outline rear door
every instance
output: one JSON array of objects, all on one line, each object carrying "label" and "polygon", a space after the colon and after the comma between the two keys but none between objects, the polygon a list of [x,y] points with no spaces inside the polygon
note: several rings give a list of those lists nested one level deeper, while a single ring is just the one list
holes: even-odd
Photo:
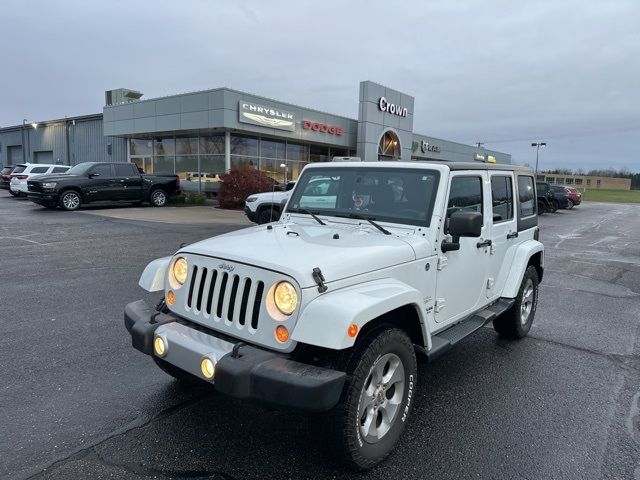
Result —
[{"label": "rear door", "polygon": [[128,163],[122,163],[120,164],[114,164],[114,178],[113,182],[114,196],[117,196],[116,200],[130,200],[132,201],[141,199],[142,185],[141,175],[139,174],[135,165]]},{"label": "rear door", "polygon": [[[486,302],[486,290],[490,253],[488,241],[491,237],[492,214],[489,201],[490,195],[487,172],[483,171],[461,172],[451,172],[449,183],[446,213],[448,219],[455,211],[474,211],[483,213],[483,226],[480,238],[464,237],[459,239],[460,246],[459,250],[439,254],[436,288],[436,296],[435,321],[442,324],[451,323],[461,319],[473,312]],[[439,243],[446,239],[452,241],[452,237],[441,232],[439,236]]]},{"label": "rear door", "polygon": [[492,242],[486,293],[489,298],[497,297],[502,291],[512,263],[518,241],[518,234],[514,203],[515,195],[515,183],[513,173],[509,172],[489,172],[491,193],[492,219],[491,238]]},{"label": "rear door", "polygon": [[91,168],[91,169],[88,173],[89,178],[84,189],[87,200],[92,201],[98,201],[111,200],[114,194],[113,173],[111,164],[98,164]]}]

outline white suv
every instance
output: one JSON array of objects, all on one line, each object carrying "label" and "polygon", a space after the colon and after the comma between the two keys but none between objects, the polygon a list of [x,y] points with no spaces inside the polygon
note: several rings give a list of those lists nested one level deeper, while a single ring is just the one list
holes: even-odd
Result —
[{"label": "white suv", "polygon": [[35,176],[51,174],[57,174],[66,173],[70,168],[70,166],[45,164],[31,164],[30,163],[17,165],[11,174],[10,185],[10,193],[15,196],[26,195],[28,191],[27,185],[27,181]]},{"label": "white suv", "polygon": [[179,379],[201,378],[225,394],[288,408],[319,412],[317,427],[328,437],[321,443],[334,450],[335,457],[358,469],[369,469],[383,460],[395,446],[412,412],[418,376],[416,353],[430,362],[491,321],[498,335],[516,340],[528,334],[535,315],[544,266],[544,247],[538,240],[535,181],[532,170],[521,167],[475,163],[415,162],[350,162],[306,165],[277,223],[251,227],[185,246],[173,255],[149,263],[138,282],[146,291],[163,293],[163,299],[154,310],[140,300],[125,307],[125,325],[131,335],[133,346],[151,357],[162,370]]}]

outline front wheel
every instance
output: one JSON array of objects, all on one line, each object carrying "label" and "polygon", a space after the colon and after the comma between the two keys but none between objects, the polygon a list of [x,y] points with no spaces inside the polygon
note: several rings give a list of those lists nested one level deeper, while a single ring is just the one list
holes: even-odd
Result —
[{"label": "front wheel", "polygon": [[572,209],[574,207],[574,203],[570,198],[568,201],[567,209]]},{"label": "front wheel", "polygon": [[15,192],[11,190],[9,190],[9,192],[12,196],[16,197],[19,196],[19,192]]},{"label": "front wheel", "polygon": [[546,206],[544,203],[544,202],[539,201],[538,204],[538,215],[543,215],[547,210]]},{"label": "front wheel", "polygon": [[350,467],[360,470],[370,469],[381,462],[391,453],[403,432],[413,405],[413,398],[417,382],[417,364],[413,344],[405,332],[395,328],[388,328],[373,331],[359,340],[346,359],[344,365],[348,378],[343,391],[341,399],[337,406],[319,419],[319,428],[323,429],[326,437],[325,445],[332,450],[333,456]]},{"label": "front wheel", "polygon": [[257,223],[262,225],[263,224],[269,223],[273,221],[277,221],[279,218],[279,213],[276,209],[266,208],[259,214]]},{"label": "front wheel", "polygon": [[76,210],[80,207],[81,203],[81,196],[75,191],[71,190],[63,193],[60,198],[59,203],[60,207],[68,211],[72,211]]},{"label": "front wheel", "polygon": [[553,200],[553,201],[550,206],[551,206],[551,213],[556,213],[559,208],[559,203],[557,200]]},{"label": "front wheel", "polygon": [[503,337],[513,339],[521,339],[527,335],[531,327],[535,314],[537,308],[539,283],[537,271],[534,266],[530,265],[526,270],[513,306],[508,310],[493,321],[494,329]]},{"label": "front wheel", "polygon": [[151,192],[150,197],[150,202],[152,206],[157,207],[162,207],[166,205],[167,201],[167,195],[162,189],[156,189]]}]

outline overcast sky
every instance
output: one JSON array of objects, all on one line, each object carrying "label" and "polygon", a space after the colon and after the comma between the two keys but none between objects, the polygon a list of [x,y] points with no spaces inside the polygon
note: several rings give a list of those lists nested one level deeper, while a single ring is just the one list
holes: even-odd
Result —
[{"label": "overcast sky", "polygon": [[540,168],[625,168],[640,172],[640,0],[576,1],[383,1],[188,1],[21,1],[3,2],[0,35],[0,126],[22,123],[22,119],[43,120],[102,111],[105,90],[122,87],[141,90],[147,98],[224,86],[357,118],[359,81],[372,80],[415,96],[414,132],[470,144],[481,141],[489,148],[511,153],[516,163],[535,163],[532,141],[547,141],[548,147],[540,153]]}]

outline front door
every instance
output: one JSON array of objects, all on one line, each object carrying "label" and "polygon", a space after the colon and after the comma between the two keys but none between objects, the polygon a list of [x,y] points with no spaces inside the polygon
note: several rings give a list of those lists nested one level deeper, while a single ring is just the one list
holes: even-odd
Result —
[{"label": "front door", "polygon": [[88,184],[85,189],[85,197],[90,201],[101,201],[111,199],[114,191],[112,165],[110,164],[98,164],[91,168],[92,169],[88,172],[89,178]]},{"label": "front door", "polygon": [[491,237],[492,243],[486,294],[490,299],[499,296],[503,289],[516,249],[518,233],[516,220],[514,212],[514,185],[513,174],[502,172],[490,172],[490,178],[492,213]]},{"label": "front door", "polygon": [[[451,323],[461,319],[473,312],[486,302],[487,274],[491,247],[486,243],[490,238],[491,222],[490,195],[487,172],[479,171],[471,172],[452,172],[449,182],[449,190],[446,211],[446,218],[456,211],[474,211],[483,213],[483,224],[481,237],[461,237],[459,250],[439,254],[436,291],[435,321],[441,324]],[[451,236],[440,233],[440,244],[445,239],[451,240]]]},{"label": "front door", "polygon": [[115,172],[114,183],[114,187],[117,191],[117,197],[112,199],[121,200],[136,201],[142,199],[142,179],[137,169],[136,165],[128,163],[113,164]]}]

